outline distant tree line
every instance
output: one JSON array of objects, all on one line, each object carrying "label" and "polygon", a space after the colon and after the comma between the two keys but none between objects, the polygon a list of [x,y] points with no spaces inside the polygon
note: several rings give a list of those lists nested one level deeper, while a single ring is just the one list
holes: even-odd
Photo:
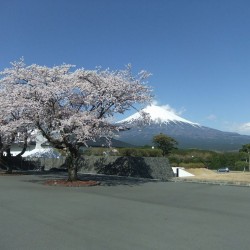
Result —
[{"label": "distant tree line", "polygon": [[223,167],[229,167],[230,170],[241,171],[248,170],[249,163],[248,160],[248,153],[244,152],[218,152],[205,150],[191,149],[180,149],[173,152],[168,157],[170,162],[172,166],[178,166],[188,168],[202,168],[217,169]]},{"label": "distant tree line", "polygon": [[115,156],[122,156],[141,157],[163,157],[163,155],[162,150],[158,149],[154,149],[146,147],[147,148],[121,148],[117,149],[103,148],[90,148],[82,153],[85,155],[91,156],[89,155],[98,156],[104,156],[108,155]]},{"label": "distant tree line", "polygon": [[[155,149],[148,145],[143,146],[145,147],[129,148],[122,148],[113,150],[109,148],[90,148],[83,153],[86,155],[109,155],[120,156],[143,157],[161,157],[166,156],[172,166],[176,166],[188,168],[203,168],[216,169],[224,167],[229,167],[230,170],[240,171],[249,170],[249,151],[246,150],[246,145],[243,145],[241,150],[238,152],[219,152],[206,150],[192,149],[178,149],[174,147],[171,150],[167,155],[163,153],[162,149],[156,146],[155,145]],[[250,150],[250,143],[249,148]]]}]

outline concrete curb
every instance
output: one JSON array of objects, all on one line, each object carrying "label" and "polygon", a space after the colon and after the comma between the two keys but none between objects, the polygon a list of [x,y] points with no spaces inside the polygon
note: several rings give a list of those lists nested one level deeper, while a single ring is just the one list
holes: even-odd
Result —
[{"label": "concrete curb", "polygon": [[250,183],[241,182],[233,181],[220,181],[202,180],[198,180],[182,178],[177,178],[175,177],[168,181],[175,182],[183,182],[190,183],[207,184],[215,185],[228,186],[233,186],[246,187],[250,187]]}]

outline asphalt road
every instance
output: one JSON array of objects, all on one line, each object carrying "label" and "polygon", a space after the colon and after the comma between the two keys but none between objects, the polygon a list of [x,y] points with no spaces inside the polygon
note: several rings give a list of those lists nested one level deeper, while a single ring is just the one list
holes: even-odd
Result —
[{"label": "asphalt road", "polygon": [[158,182],[148,182],[128,180],[114,180],[104,179],[101,186],[76,188],[54,187],[41,185],[41,181],[51,176],[0,176],[0,250],[7,250],[17,249],[22,250],[50,249],[55,250],[74,249],[99,250],[148,249],[191,250],[200,249],[204,250],[219,249],[249,249],[250,243],[250,187],[238,187],[188,183]]}]

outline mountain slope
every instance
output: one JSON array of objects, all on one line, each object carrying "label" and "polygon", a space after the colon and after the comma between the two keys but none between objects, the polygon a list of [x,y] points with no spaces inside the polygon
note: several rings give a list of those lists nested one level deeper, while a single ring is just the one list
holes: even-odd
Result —
[{"label": "mountain slope", "polygon": [[146,145],[152,145],[152,140],[153,136],[160,133],[164,133],[178,141],[180,148],[195,148],[227,151],[228,150],[238,150],[244,144],[250,143],[250,136],[242,135],[235,133],[225,132],[202,126],[187,120],[177,115],[166,108],[153,105],[155,106],[150,106],[144,109],[145,112],[149,113],[151,120],[149,124],[142,127],[135,126],[135,119],[139,118],[139,113],[134,114],[126,119],[119,122],[124,124],[131,129],[119,133],[119,140],[139,146]]}]

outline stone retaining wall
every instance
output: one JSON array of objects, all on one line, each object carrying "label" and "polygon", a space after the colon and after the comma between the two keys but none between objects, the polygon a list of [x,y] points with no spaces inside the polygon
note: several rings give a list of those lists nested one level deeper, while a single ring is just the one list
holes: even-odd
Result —
[{"label": "stone retaining wall", "polygon": [[111,175],[128,176],[145,178],[149,178],[165,180],[172,178],[174,174],[167,158],[161,157],[130,157],[108,156],[86,156],[80,160],[78,172],[82,173],[103,174]]},{"label": "stone retaining wall", "polygon": [[[101,174],[114,175],[147,178],[165,180],[172,178],[174,174],[167,158],[161,157],[130,157],[108,156],[85,156],[79,160],[78,165],[79,163],[78,172],[81,173]],[[44,158],[30,158],[32,162],[36,162],[46,170],[49,170],[53,168],[66,168],[65,158],[46,159]]]}]

